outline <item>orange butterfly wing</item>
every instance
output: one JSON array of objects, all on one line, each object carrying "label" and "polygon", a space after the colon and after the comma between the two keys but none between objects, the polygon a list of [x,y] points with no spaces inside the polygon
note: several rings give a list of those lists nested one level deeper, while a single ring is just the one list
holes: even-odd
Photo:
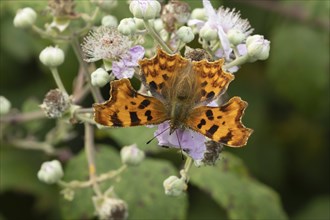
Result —
[{"label": "orange butterfly wing", "polygon": [[[162,89],[167,86],[166,83],[171,80],[174,75],[179,73],[177,71],[184,68],[188,65],[190,61],[177,54],[170,55],[163,51],[162,49],[158,48],[157,53],[153,58],[140,60],[139,63],[141,70],[140,74],[143,82],[150,90],[153,95],[162,100],[161,93]],[[173,89],[175,88],[170,88]]]},{"label": "orange butterfly wing", "polygon": [[215,107],[203,106],[195,108],[191,114],[189,120],[187,120],[186,124],[189,128],[198,132],[208,137],[214,141],[219,142],[232,147],[240,147],[245,145],[249,137],[253,131],[242,124],[241,118],[247,105],[247,103],[243,101],[238,97],[233,97],[225,104],[219,107]]},{"label": "orange butterfly wing", "polygon": [[109,100],[101,104],[93,104],[94,112],[94,120],[98,123],[106,126],[121,127],[125,127],[141,125],[145,125],[158,124],[163,122],[168,119],[165,111],[164,106],[160,101],[155,98],[143,95],[138,93],[131,85],[130,81],[127,79],[122,79],[111,82],[110,96]]},{"label": "orange butterfly wing", "polygon": [[193,70],[197,76],[197,78],[200,84],[201,92],[201,102],[209,102],[222,94],[226,91],[228,86],[231,81],[235,78],[233,74],[228,73],[222,70],[222,67],[225,60],[221,59],[216,61],[212,62],[205,60],[197,61],[193,61]]}]

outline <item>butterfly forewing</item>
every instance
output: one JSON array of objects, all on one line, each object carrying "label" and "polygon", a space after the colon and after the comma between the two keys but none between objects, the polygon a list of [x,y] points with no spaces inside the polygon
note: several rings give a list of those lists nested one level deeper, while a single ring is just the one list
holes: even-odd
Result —
[{"label": "butterfly forewing", "polygon": [[[141,75],[142,81],[150,90],[152,94],[156,97],[160,99],[164,98],[161,94],[164,87],[168,87],[167,82],[171,81],[174,75],[178,73],[179,70],[185,68],[189,63],[189,61],[178,54],[170,55],[166,53],[159,48],[154,58],[148,59],[144,59],[138,62],[141,68]],[[171,88],[166,88],[169,89]]]},{"label": "butterfly forewing", "polygon": [[224,61],[221,59],[213,62],[208,62],[207,60],[195,61],[193,63],[193,70],[197,76],[198,81],[200,85],[201,97],[200,102],[209,102],[215,98],[222,94],[226,91],[229,84],[234,78],[235,76],[222,70],[222,66]]},{"label": "butterfly forewing", "polygon": [[94,118],[97,123],[107,126],[127,127],[130,126],[145,125],[158,124],[167,120],[166,112],[165,112],[163,104],[155,98],[147,96],[137,93],[131,85],[129,79],[122,79],[120,80],[116,80],[111,83],[110,98],[109,100],[102,104],[94,104]]},{"label": "butterfly forewing", "polygon": [[213,140],[233,147],[239,147],[245,145],[252,131],[251,129],[245,127],[241,122],[241,118],[247,105],[247,103],[243,101],[238,97],[234,97],[221,107],[214,107],[204,106],[195,108],[191,114],[186,124],[189,128],[203,134]]}]

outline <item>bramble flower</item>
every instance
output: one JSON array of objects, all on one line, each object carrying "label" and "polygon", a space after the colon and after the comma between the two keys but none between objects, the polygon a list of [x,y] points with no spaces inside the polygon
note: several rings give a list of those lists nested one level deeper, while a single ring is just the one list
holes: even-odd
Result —
[{"label": "bramble flower", "polygon": [[119,33],[116,28],[112,27],[102,26],[94,30],[90,31],[88,35],[85,37],[83,42],[81,46],[85,56],[84,60],[87,62],[94,62],[102,59],[108,61],[115,60],[119,58],[127,52],[130,47],[131,43],[127,37]]},{"label": "bramble flower", "polygon": [[165,5],[163,7],[161,16],[161,20],[164,22],[166,31],[171,32],[175,31],[176,27],[179,27],[187,22],[190,16],[190,8],[188,3],[176,0],[177,1],[170,1]]},{"label": "bramble flower", "polygon": [[[247,19],[240,19],[240,12],[236,12],[235,9],[232,9],[220,7],[217,11],[213,8],[209,0],[203,0],[203,3],[206,15],[209,19],[205,22],[204,20],[197,19],[193,19],[188,22],[188,25],[194,25],[198,27],[201,27],[200,31],[203,30],[201,34],[209,38],[206,39],[214,40],[215,35],[211,31],[217,31],[217,38],[220,40],[222,52],[216,52],[219,54],[223,54],[228,61],[230,56],[232,52],[231,44],[237,45],[238,43],[242,42],[251,34],[253,30],[250,25]],[[239,33],[239,37],[234,38],[232,33]],[[202,12],[198,10],[199,14]]]},{"label": "bramble flower", "polygon": [[118,61],[114,61],[112,64],[112,72],[118,79],[125,78],[132,78],[135,72],[134,68],[138,66],[138,61],[143,58],[145,51],[143,47],[138,45],[129,49],[126,53],[122,55],[120,60]]},{"label": "bramble flower", "polygon": [[39,170],[37,175],[39,180],[48,184],[52,184],[55,183],[60,180],[63,176],[63,170],[61,164],[58,160],[54,160],[52,161],[44,162],[41,166],[40,170]]},{"label": "bramble flower", "polygon": [[[177,129],[174,133],[170,134],[169,126],[170,126],[168,121],[165,122],[158,125],[158,129],[155,131],[154,136],[156,136],[158,140],[158,145],[172,147],[180,149],[180,144],[181,146],[183,151],[185,151],[189,156],[195,160],[198,160],[203,158],[204,153],[206,149],[205,143],[204,143],[206,139],[203,135],[193,131],[189,129]],[[164,133],[164,130],[168,130],[166,131]]]}]

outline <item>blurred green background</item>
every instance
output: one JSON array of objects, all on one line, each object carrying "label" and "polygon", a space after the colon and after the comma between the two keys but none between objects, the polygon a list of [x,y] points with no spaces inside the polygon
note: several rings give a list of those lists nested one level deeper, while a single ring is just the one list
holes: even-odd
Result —
[{"label": "blurred green background", "polygon": [[[330,183],[329,104],[329,18],[330,2],[325,0],[299,1],[239,1],[212,1],[214,8],[222,5],[240,10],[243,18],[247,18],[255,30],[254,33],[263,35],[271,41],[270,56],[268,60],[244,65],[236,74],[236,78],[227,91],[230,96],[239,95],[250,104],[243,119],[244,123],[255,130],[246,147],[241,149],[224,149],[243,159],[252,176],[269,186],[279,193],[285,210],[290,219],[329,219],[330,195],[329,189]],[[28,6],[40,11],[46,6],[47,1],[1,1],[0,66],[0,93],[10,100],[14,108],[22,109],[28,99],[34,98],[40,103],[48,90],[55,87],[51,75],[47,69],[40,64],[38,57],[40,50],[52,43],[31,32],[13,28],[12,21],[17,9]],[[40,183],[34,176],[41,163],[50,158],[42,153],[34,151],[15,150],[15,153],[4,156],[1,150],[1,168],[0,219],[17,219],[17,216],[25,216],[25,219],[56,219],[58,208],[53,206],[58,199],[58,188]],[[70,47],[66,47],[66,60],[59,70],[69,92],[78,67],[78,63]],[[207,196],[192,186],[189,193],[202,201],[211,209],[214,202],[208,200]],[[120,19],[131,16],[124,1],[120,1],[120,6],[112,12]],[[82,136],[66,144],[77,154],[82,148]],[[160,154],[159,157],[168,159],[175,165],[181,162],[176,154],[166,155]],[[188,1],[193,8],[202,6],[201,1]],[[88,12],[90,9],[79,6],[81,2],[77,0],[77,10]],[[108,85],[102,91],[105,97],[108,98]],[[85,108],[91,105],[91,99],[86,99]],[[82,132],[82,126],[77,125],[77,131]],[[149,139],[150,131],[147,135],[139,138]],[[45,16],[40,12],[41,21]],[[55,125],[53,120],[49,126]],[[45,134],[39,131],[40,136]]]}]

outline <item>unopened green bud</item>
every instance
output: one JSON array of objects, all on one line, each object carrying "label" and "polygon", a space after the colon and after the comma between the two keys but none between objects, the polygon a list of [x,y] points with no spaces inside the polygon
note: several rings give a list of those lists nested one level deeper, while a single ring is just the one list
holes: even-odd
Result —
[{"label": "unopened green bud", "polygon": [[15,27],[22,28],[26,28],[30,27],[35,23],[37,16],[36,12],[31,8],[27,7],[28,8],[25,8],[18,10],[15,17],[13,22]]},{"label": "unopened green bud", "polygon": [[102,87],[109,83],[111,77],[110,76],[107,71],[106,71],[102,68],[97,68],[91,75],[91,82],[93,86]]},{"label": "unopened green bud", "polygon": [[247,52],[250,58],[250,62],[253,62],[257,60],[265,60],[269,57],[270,45],[270,41],[269,41],[263,38],[265,37],[261,35],[252,35],[254,36],[249,36],[246,41]]},{"label": "unopened green bud", "polygon": [[60,180],[63,176],[63,170],[61,164],[58,160],[54,160],[52,161],[45,162],[41,165],[41,169],[39,170],[37,175],[39,180],[48,184],[52,184],[55,183]]},{"label": "unopened green bud", "polygon": [[183,26],[178,29],[177,34],[179,38],[182,42],[187,43],[191,42],[194,38],[194,36],[193,32],[191,28],[186,26]]},{"label": "unopened green bud", "polygon": [[10,111],[11,105],[10,101],[6,98],[4,96],[0,96],[0,115],[2,115],[6,114]]},{"label": "unopened green bud", "polygon": [[94,3],[99,7],[100,7],[101,10],[108,12],[110,11],[118,5],[118,1],[116,0],[92,0],[90,1]]},{"label": "unopened green bud", "polygon": [[129,8],[134,17],[146,20],[153,19],[154,19],[160,15],[161,8],[161,4],[156,0],[133,0],[135,1],[131,1]]},{"label": "unopened green bud", "polygon": [[201,29],[199,35],[200,33],[200,37],[208,41],[214,40],[218,39],[218,33],[216,29],[215,28],[211,28],[208,24],[205,24]]},{"label": "unopened green bud", "polygon": [[110,15],[105,16],[103,17],[101,22],[102,24],[102,26],[115,27],[117,27],[118,23],[118,19],[114,16]]},{"label": "unopened green bud", "polygon": [[136,26],[138,30],[145,30],[145,25],[142,19],[136,18],[134,16],[133,20],[134,19]]},{"label": "unopened green bud", "polygon": [[120,152],[121,159],[123,163],[130,166],[134,166],[138,165],[142,162],[145,157],[145,155],[143,151],[138,148],[136,144],[132,144],[134,145],[127,146],[122,148]]},{"label": "unopened green bud", "polygon": [[227,36],[230,43],[236,46],[237,45],[241,43],[245,40],[246,37],[244,33],[241,31],[237,29],[231,29],[227,32]]},{"label": "unopened green bud", "polygon": [[121,20],[118,26],[118,31],[124,35],[134,35],[132,34],[136,33],[137,28],[135,22],[133,18],[125,18]]},{"label": "unopened green bud", "polygon": [[154,27],[157,32],[159,32],[164,29],[164,25],[163,21],[159,18],[157,19],[155,19],[154,22]]},{"label": "unopened green bud", "polygon": [[206,12],[205,14],[205,9],[203,8],[197,8],[193,10],[191,14],[191,18],[194,19],[202,20],[206,21],[207,19]]},{"label": "unopened green bud", "polygon": [[96,208],[99,218],[103,220],[108,219],[114,219],[112,220],[118,219],[123,220],[127,219],[128,215],[128,208],[127,204],[123,200],[116,198],[105,198],[101,197],[103,198],[94,198],[94,204]]},{"label": "unopened green bud", "polygon": [[188,186],[187,185],[184,179],[185,178],[179,178],[176,176],[169,176],[163,183],[163,185],[165,190],[165,194],[171,196],[179,196],[186,191]]},{"label": "unopened green bud", "polygon": [[43,50],[41,52],[39,56],[40,61],[46,66],[51,68],[56,67],[62,64],[64,61],[65,56],[63,50],[57,47],[56,47],[51,46],[47,47]]}]

